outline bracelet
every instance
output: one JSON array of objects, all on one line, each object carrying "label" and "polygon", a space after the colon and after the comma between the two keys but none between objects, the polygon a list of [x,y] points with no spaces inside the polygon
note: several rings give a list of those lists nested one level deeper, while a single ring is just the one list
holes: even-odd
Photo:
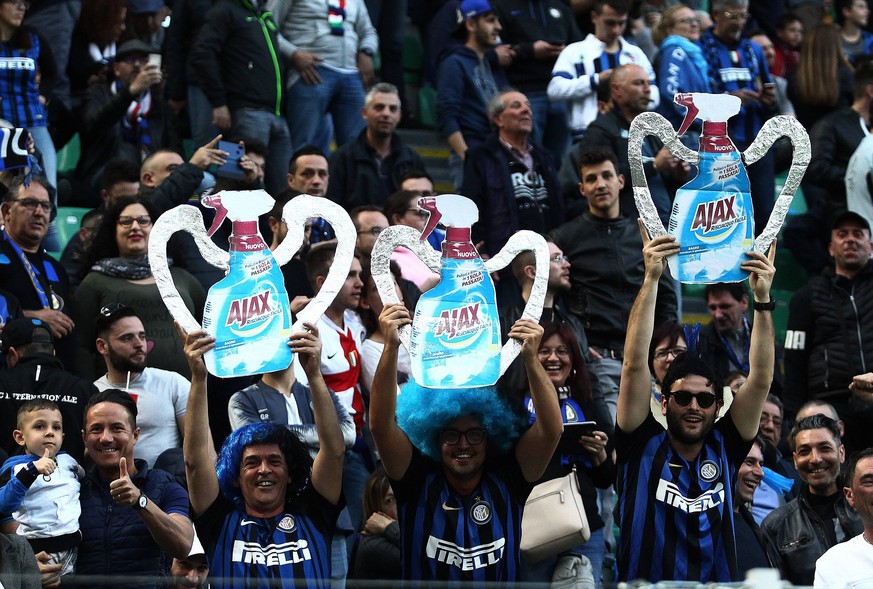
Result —
[{"label": "bracelet", "polygon": [[755,311],[771,311],[775,310],[776,304],[775,300],[771,299],[768,303],[764,303],[756,301],[752,304]]}]

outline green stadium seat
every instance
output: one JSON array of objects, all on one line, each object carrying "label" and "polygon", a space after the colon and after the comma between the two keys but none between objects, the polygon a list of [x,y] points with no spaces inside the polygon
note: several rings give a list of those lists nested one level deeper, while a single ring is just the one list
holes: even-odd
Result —
[{"label": "green stadium seat", "polygon": [[70,140],[61,150],[57,152],[57,173],[60,175],[69,174],[74,171],[78,163],[80,156],[80,140],[78,132]]},{"label": "green stadium seat", "polygon": [[92,209],[81,207],[59,207],[57,215],[57,227],[61,253],[69,241],[76,233],[80,228],[82,217]]}]

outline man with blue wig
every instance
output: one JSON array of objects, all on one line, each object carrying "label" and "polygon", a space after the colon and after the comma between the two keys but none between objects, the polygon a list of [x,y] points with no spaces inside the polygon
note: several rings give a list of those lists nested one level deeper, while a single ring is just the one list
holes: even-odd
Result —
[{"label": "man with blue wig", "polygon": [[288,344],[307,376],[311,391],[313,412],[318,434],[319,450],[313,461],[301,439],[283,425],[266,422],[250,424],[234,431],[225,441],[216,462],[209,438],[204,354],[214,347],[215,339],[201,329],[187,333],[178,327],[192,375],[185,425],[184,452],[192,511],[210,563],[211,585],[216,588],[272,586],[271,582],[326,589],[330,583],[330,544],[338,514],[342,507],[342,470],[345,447],[336,411],[320,369],[321,345],[315,325],[304,323],[305,331],[293,333]]},{"label": "man with blue wig", "polygon": [[491,583],[513,582],[519,579],[519,549],[522,509],[535,481],[541,477],[553,453],[562,432],[562,420],[554,388],[536,356],[544,330],[535,321],[518,320],[508,334],[519,341],[538,421],[519,436],[525,418],[511,410],[493,387],[466,389],[426,389],[410,382],[396,395],[399,328],[412,322],[404,305],[386,305],[379,318],[386,342],[371,390],[370,427],[397,500],[401,535],[403,580]]}]

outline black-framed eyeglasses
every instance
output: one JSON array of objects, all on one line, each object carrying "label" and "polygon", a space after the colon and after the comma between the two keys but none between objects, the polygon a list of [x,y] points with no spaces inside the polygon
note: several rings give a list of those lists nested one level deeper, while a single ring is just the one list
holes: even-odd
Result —
[{"label": "black-framed eyeglasses", "polygon": [[688,348],[679,346],[673,348],[656,350],[653,355],[654,359],[659,360],[665,360],[671,353],[675,359],[678,355],[686,352]]},{"label": "black-framed eyeglasses", "polygon": [[387,228],[376,226],[378,227],[373,227],[367,230],[357,231],[357,235],[368,234],[377,237]]},{"label": "black-framed eyeglasses", "polygon": [[106,317],[110,317],[115,313],[127,308],[127,306],[122,303],[117,302],[111,303],[104,306],[100,309],[100,315]]},{"label": "black-framed eyeglasses", "polygon": [[16,6],[23,6],[24,10],[28,10],[30,6],[30,2],[27,0],[3,0],[4,3],[7,3],[12,4]]},{"label": "black-framed eyeglasses", "polygon": [[486,437],[486,430],[479,428],[474,428],[464,431],[464,432],[452,429],[446,430],[442,430],[440,433],[440,439],[441,443],[449,445],[454,445],[458,444],[462,435],[470,445],[477,445],[482,443]]},{"label": "black-framed eyeglasses", "polygon": [[406,210],[406,212],[410,212],[421,218],[425,218],[429,216],[429,212],[416,208],[410,208]]},{"label": "black-framed eyeglasses", "polygon": [[671,392],[668,395],[673,398],[678,405],[684,407],[690,405],[692,400],[696,400],[699,407],[703,409],[709,408],[715,404],[717,400],[716,395],[708,392],[694,393],[684,390],[677,391]]},{"label": "black-framed eyeglasses", "polygon": [[750,13],[746,12],[735,12],[725,11],[722,13],[726,19],[734,21],[740,20],[744,20],[749,19]]},{"label": "black-framed eyeglasses", "polygon": [[43,201],[30,197],[23,197],[25,198],[14,199],[9,202],[18,202],[23,207],[30,212],[36,212],[37,208],[39,208],[45,213],[50,213],[52,209],[52,203],[49,201]]},{"label": "black-framed eyeglasses", "polygon": [[563,254],[554,254],[549,258],[550,262],[561,264],[570,262],[569,258]]},{"label": "black-framed eyeglasses", "polygon": [[687,17],[675,20],[673,24],[676,25],[681,25],[685,24],[692,25],[700,25],[700,19],[696,17]]},{"label": "black-framed eyeglasses", "polygon": [[141,227],[146,227],[150,225],[152,221],[150,215],[142,215],[134,217],[130,216],[122,216],[118,218],[117,223],[123,227],[127,228],[131,227],[134,221]]}]

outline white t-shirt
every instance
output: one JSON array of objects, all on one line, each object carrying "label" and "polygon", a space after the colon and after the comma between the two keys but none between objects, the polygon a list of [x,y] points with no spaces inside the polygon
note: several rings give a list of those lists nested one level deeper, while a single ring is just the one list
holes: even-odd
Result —
[{"label": "white t-shirt", "polygon": [[[374,375],[384,349],[384,344],[375,341],[371,339],[366,339],[363,343],[360,349],[361,357],[361,376],[360,381],[369,395],[370,390],[371,392]],[[407,375],[407,379],[401,379],[398,373],[398,383],[402,386],[411,374],[411,361],[405,346],[400,345],[398,355],[397,372]]]},{"label": "white t-shirt", "polygon": [[138,411],[137,424],[141,431],[134,452],[135,458],[146,460],[151,467],[162,452],[168,449],[182,447],[182,436],[176,419],[185,416],[190,386],[190,382],[177,373],[151,367],[147,367],[139,376],[132,378],[128,388],[126,382],[116,383],[108,381],[108,375],[104,375],[93,384],[101,391],[111,388],[123,389],[131,394],[136,402]]},{"label": "white t-shirt", "polygon": [[835,545],[817,560],[813,588],[830,589],[838,589],[848,587],[873,587],[873,546],[867,543],[862,534],[845,542]]}]

